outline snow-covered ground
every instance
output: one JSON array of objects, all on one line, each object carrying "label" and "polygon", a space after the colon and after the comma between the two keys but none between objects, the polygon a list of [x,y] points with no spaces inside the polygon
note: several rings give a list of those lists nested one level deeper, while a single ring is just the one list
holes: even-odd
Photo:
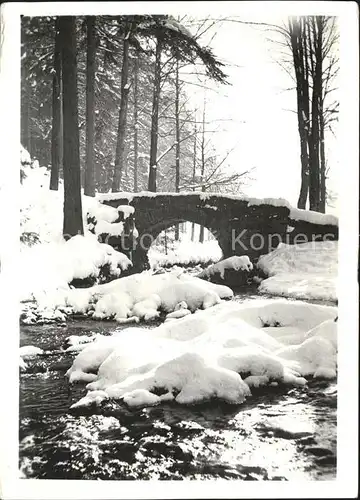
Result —
[{"label": "snow-covered ground", "polygon": [[[62,179],[59,183],[59,189],[55,191],[49,189],[50,177],[50,173],[45,167],[25,165],[22,172],[26,175],[20,187],[21,205],[21,212],[20,223],[22,235],[30,233],[36,233],[38,243],[63,243],[63,209],[64,193]],[[120,206],[116,209],[102,204],[95,198],[82,194],[82,205],[85,237],[92,234],[86,224],[87,214],[96,218],[99,222],[95,228],[95,234],[100,234],[108,231],[111,226],[111,233],[117,234],[121,234],[122,227],[122,223],[112,224],[118,217],[119,211],[124,213],[124,219],[134,211],[133,207],[124,206]],[[26,151],[23,153],[26,158]]]},{"label": "snow-covered ground", "polygon": [[52,242],[39,244],[29,247],[25,245],[21,247],[19,271],[21,278],[20,300],[28,300],[35,299],[39,304],[44,300],[49,300],[52,295],[61,291],[70,291],[69,284],[75,279],[84,279],[90,277],[98,278],[102,266],[108,265],[112,276],[120,276],[121,272],[132,266],[131,261],[123,254],[114,250],[111,246],[99,243],[96,237],[90,233],[85,236],[78,235],[67,241]]},{"label": "snow-covered ground", "polygon": [[262,281],[259,287],[259,292],[302,299],[311,299],[337,301],[338,253],[338,241],[325,241],[323,242],[312,242],[295,245],[281,244],[272,252],[259,258],[257,265],[269,278]]},{"label": "snow-covered ground", "polygon": [[149,249],[148,255],[151,268],[155,270],[159,268],[174,265],[187,265],[197,263],[206,264],[212,262],[216,262],[222,258],[222,252],[216,240],[208,240],[201,243],[185,239],[178,242],[173,242],[172,247],[165,254],[164,247],[156,246],[155,244]]},{"label": "snow-covered ground", "polygon": [[120,399],[130,406],[147,406],[171,400],[181,404],[195,403],[214,398],[237,404],[250,397],[252,389],[261,386],[283,384],[295,386],[306,384],[306,376],[336,378],[337,337],[336,308],[298,302],[294,303],[280,299],[269,301],[259,299],[254,303],[240,305],[234,302],[224,303],[181,319],[164,324],[150,331],[137,328],[129,328],[115,333],[110,337],[97,336],[91,344],[79,344],[80,351],[67,373],[70,382],[81,381],[88,382],[86,396],[72,406],[75,407],[97,403],[109,398]]}]

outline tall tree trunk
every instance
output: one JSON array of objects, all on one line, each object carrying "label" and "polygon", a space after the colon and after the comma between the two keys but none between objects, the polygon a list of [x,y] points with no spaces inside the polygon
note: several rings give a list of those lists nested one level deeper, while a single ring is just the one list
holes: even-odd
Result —
[{"label": "tall tree trunk", "polygon": [[139,90],[138,88],[139,66],[139,58],[137,55],[135,59],[134,72],[134,134],[133,138],[134,142],[133,147],[134,145],[134,192],[138,192],[138,132],[138,110],[139,106],[138,99],[138,94]]},{"label": "tall tree trunk", "polygon": [[[320,150],[320,182],[319,211],[325,214],[326,210],[326,166],[325,143],[325,128],[324,105],[324,85],[322,75],[321,76],[321,93],[319,96],[319,138],[320,142],[319,146]],[[325,21],[322,22],[325,23]]]},{"label": "tall tree trunk", "polygon": [[[175,192],[180,192],[180,153],[181,155],[180,146],[180,111],[179,107],[180,97],[179,67],[179,62],[177,59],[176,64],[175,87]],[[175,240],[179,242],[179,224],[175,224]]]},{"label": "tall tree trunk", "polygon": [[90,196],[95,196],[95,86],[96,42],[96,37],[95,16],[87,16],[87,57],[86,80],[86,160],[85,171],[84,194]]},{"label": "tall tree trunk", "polygon": [[320,114],[320,202],[319,211],[325,214],[326,208],[326,163],[325,148],[324,127],[325,129],[323,110],[323,100],[321,97]]},{"label": "tall tree trunk", "polygon": [[127,113],[129,90],[128,78],[129,68],[129,33],[126,32],[123,43],[123,57],[121,77],[121,99],[119,113],[118,129],[115,162],[114,174],[112,186],[112,191],[116,192],[120,190],[121,179],[125,164],[125,143],[127,119]]},{"label": "tall tree trunk", "polygon": [[[99,110],[95,124],[95,146],[97,146],[101,149],[102,138],[104,133],[107,116],[110,111],[111,104],[108,103],[108,100],[105,101]],[[106,167],[104,169],[103,163],[100,158],[95,158],[95,169],[96,185],[99,192],[103,192],[104,188],[107,190],[108,170]],[[110,44],[109,40],[107,38],[105,41],[106,49],[104,52],[102,63],[99,64],[99,68],[103,73],[106,77],[106,84],[109,85],[109,82],[107,77],[108,73],[109,58]]]},{"label": "tall tree trunk", "polygon": [[[203,185],[205,170],[205,118],[206,102],[204,101],[203,113],[202,126],[201,150],[201,170],[200,174],[201,184],[201,191],[205,193],[205,186]],[[200,229],[199,242],[202,243],[204,242],[204,226],[201,226]]]},{"label": "tall tree trunk", "polygon": [[300,192],[297,204],[298,208],[305,209],[309,190],[309,164],[308,141],[308,127],[309,123],[308,102],[308,94],[306,70],[304,62],[305,56],[303,46],[305,28],[304,21],[298,18],[289,21],[289,30],[296,80],[297,105],[298,128],[300,140],[301,178],[301,183]]},{"label": "tall tree trunk", "polygon": [[176,64],[175,89],[175,192],[179,192],[180,184],[180,156],[181,152],[180,147],[180,105],[179,107],[180,101],[180,93],[179,70],[179,62],[177,59]]},{"label": "tall tree trunk", "polygon": [[62,132],[61,128],[62,122],[62,114],[61,110],[62,102],[61,75],[61,44],[59,29],[59,18],[57,17],[55,21],[55,36],[54,59],[54,67],[52,89],[52,125],[51,148],[51,165],[50,188],[52,190],[58,190],[60,169],[62,165]]},{"label": "tall tree trunk", "polygon": [[312,32],[314,48],[313,52],[315,60],[314,63],[312,100],[311,121],[311,131],[309,148],[310,174],[309,178],[310,184],[309,192],[310,210],[320,211],[320,153],[319,149],[320,139],[320,128],[319,123],[320,101],[322,94],[322,24],[319,17],[312,16]]},{"label": "tall tree trunk", "polygon": [[154,79],[153,100],[152,109],[151,132],[149,177],[148,178],[148,190],[154,192],[157,190],[157,154],[158,132],[158,120],[159,106],[161,82],[161,64],[162,42],[158,36],[156,46],[155,64]]},{"label": "tall tree trunk", "polygon": [[59,26],[62,50],[62,71],[63,93],[63,143],[64,147],[63,156],[64,192],[64,212],[63,231],[64,237],[73,236],[77,234],[83,234],[83,225],[81,195],[80,170],[79,139],[78,112],[76,46],[75,16],[60,16],[59,21]]},{"label": "tall tree trunk", "polygon": [[[193,186],[195,185],[196,173],[196,164],[197,144],[197,136],[196,138],[197,133],[196,120],[196,115],[195,118],[194,135],[193,156],[193,161],[192,180]],[[195,223],[192,223],[191,230],[191,241],[194,241],[195,235]],[[195,191],[195,187],[193,187],[192,190]]]}]

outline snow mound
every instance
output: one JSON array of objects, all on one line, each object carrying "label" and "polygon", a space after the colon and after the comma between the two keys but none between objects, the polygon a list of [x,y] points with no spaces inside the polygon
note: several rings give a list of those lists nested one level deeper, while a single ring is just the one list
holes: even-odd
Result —
[{"label": "snow mound", "polygon": [[124,220],[128,218],[129,216],[134,214],[135,210],[134,207],[133,207],[129,205],[119,205],[117,208],[118,211],[123,213],[123,216]]},{"label": "snow mound", "polygon": [[123,254],[114,250],[110,245],[99,243],[94,235],[89,234],[85,236],[77,235],[67,241],[63,240],[57,243],[47,243],[21,248],[20,269],[20,276],[22,277],[21,300],[35,298],[39,304],[43,305],[45,300],[48,306],[55,307],[64,303],[64,295],[70,290],[68,284],[75,279],[83,279],[89,277],[98,278],[102,266],[108,265],[111,275],[118,276],[132,265],[131,261]]},{"label": "snow mound", "polygon": [[221,279],[224,279],[225,270],[244,271],[249,272],[253,269],[253,265],[250,260],[248,256],[232,256],[208,267],[198,275],[202,278],[206,277],[210,277],[215,274],[220,274]]},{"label": "snow mound", "polygon": [[[56,255],[59,245],[52,245],[53,251],[43,253],[47,245],[39,245],[27,250],[32,253],[28,268],[24,270],[26,287],[22,287],[23,299],[29,296],[37,301],[32,307],[24,306],[23,323],[32,324],[42,321],[43,323],[64,322],[69,314],[81,314],[97,319],[114,319],[120,323],[127,323],[143,321],[152,321],[158,318],[162,312],[169,314],[174,313],[170,318],[176,319],[201,309],[206,309],[221,303],[223,299],[230,299],[234,296],[231,289],[222,285],[215,285],[194,277],[188,276],[178,271],[156,275],[146,272],[115,279],[108,283],[85,288],[70,288],[68,284],[73,279],[99,273],[99,267],[105,264],[109,265],[113,273],[120,272],[120,267],[126,268],[131,263],[127,258],[107,245],[98,243],[94,236],[93,248],[88,238],[77,236],[62,245],[61,251]],[[38,263],[43,272],[37,280],[38,272],[32,255],[39,250]],[[77,344],[69,342],[72,351],[82,350]],[[23,257],[22,264],[26,262]]]},{"label": "snow mound", "polygon": [[[336,378],[337,349],[336,308],[303,303],[292,303],[281,300],[259,301],[256,306],[233,303],[224,303],[213,308],[201,311],[194,315],[188,315],[176,321],[170,321],[148,332],[134,327],[118,332],[110,337],[97,339],[81,351],[66,374],[71,382],[82,380],[88,383],[88,393],[72,407],[87,406],[111,398],[121,400],[129,406],[148,406],[171,400],[181,404],[192,404],[216,398],[234,404],[242,403],[256,387],[277,383],[293,386],[304,386],[307,376]],[[295,344],[283,343],[280,339],[287,335],[295,335]],[[282,335],[276,335],[276,329],[282,329]]]},{"label": "snow mound", "polygon": [[290,345],[279,349],[276,353],[280,358],[294,361],[294,367],[304,375],[312,375],[316,378],[319,377],[332,379],[336,377],[336,363],[337,341],[337,324],[332,320],[327,320],[316,327],[307,334],[304,341],[298,345]]},{"label": "snow mound", "polygon": [[[108,284],[96,285],[87,289],[71,290],[67,293],[66,304],[70,305],[80,312],[86,312],[92,305],[94,309],[93,318],[99,319],[112,318],[120,322],[137,321],[141,320],[150,321],[159,317],[160,311],[170,313],[183,309],[193,312],[201,308],[205,309],[221,303],[222,299],[233,298],[233,292],[228,287],[206,283],[202,280],[177,272],[166,273],[158,275],[152,275],[149,271],[114,280]],[[188,313],[177,312],[172,318],[183,316]]]},{"label": "snow mound", "polygon": [[[104,234],[112,236],[122,236],[124,229],[124,221],[135,212],[135,208],[127,205],[120,205],[116,208],[102,204],[97,200],[93,200],[91,204],[87,203],[87,219],[88,223],[87,226],[90,231],[97,235],[101,235]],[[123,220],[118,221],[119,218]]]},{"label": "snow mound", "polygon": [[20,347],[19,351],[20,357],[25,358],[25,359],[28,358],[36,356],[43,353],[43,350],[37,347],[30,345],[26,346],[24,346]]},{"label": "snow mound", "polygon": [[20,347],[19,352],[19,369],[24,371],[27,367],[27,363],[24,361],[35,357],[38,355],[43,354],[43,350],[37,347],[30,345],[26,346],[24,346]]},{"label": "snow mound", "polygon": [[88,207],[87,212],[88,216],[96,219],[97,220],[101,220],[105,222],[111,223],[115,221],[119,216],[118,209],[103,204],[99,202],[95,202],[90,206]]},{"label": "snow mound", "polygon": [[123,222],[114,223],[110,223],[104,220],[98,220],[96,225],[95,228],[95,234],[98,235],[105,234],[113,236],[119,236],[123,233],[124,227],[124,226]]},{"label": "snow mound", "polygon": [[259,258],[257,265],[269,278],[262,281],[259,287],[260,292],[303,299],[308,298],[335,301],[337,297],[337,273],[338,243],[334,241],[313,242],[294,245],[280,244],[275,250]]}]

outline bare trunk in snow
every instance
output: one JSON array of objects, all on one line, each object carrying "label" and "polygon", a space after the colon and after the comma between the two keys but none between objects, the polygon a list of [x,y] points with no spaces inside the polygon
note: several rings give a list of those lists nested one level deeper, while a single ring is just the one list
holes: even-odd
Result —
[{"label": "bare trunk in snow", "polygon": [[[196,164],[197,144],[197,139],[196,135],[197,133],[196,120],[196,116],[195,118],[194,134],[193,155],[193,163],[192,178],[192,182],[193,186],[195,185],[196,175]],[[195,223],[192,223],[191,230],[191,241],[194,241],[195,235]],[[193,187],[192,190],[195,191],[195,187]]]},{"label": "bare trunk in snow", "polygon": [[[200,175],[201,191],[205,193],[205,186],[203,185],[205,170],[205,116],[206,104],[204,101],[203,113],[202,126],[201,147],[201,170]],[[202,225],[200,228],[199,242],[202,243],[204,242],[204,228]]]},{"label": "bare trunk in snow", "polygon": [[72,236],[84,233],[83,229],[80,172],[79,137],[78,108],[77,85],[77,69],[76,54],[77,50],[76,43],[75,16],[60,16],[59,21],[59,26],[62,50],[62,71],[63,93],[63,163],[64,185],[64,211],[63,232],[64,236]]},{"label": "bare trunk in snow", "polygon": [[296,80],[297,102],[297,106],[298,126],[300,141],[301,169],[301,183],[300,192],[297,204],[298,208],[305,209],[309,190],[309,159],[308,144],[309,122],[309,108],[308,85],[308,72],[306,52],[306,38],[305,34],[306,26],[306,20],[299,18],[289,21],[289,30]]},{"label": "bare trunk in snow", "polygon": [[134,192],[138,192],[138,106],[139,108],[138,101],[138,91],[139,93],[138,87],[139,65],[139,59],[137,56],[135,60],[134,71],[134,138],[133,136],[134,144]]},{"label": "bare trunk in snow", "polygon": [[125,143],[126,133],[127,111],[129,91],[128,79],[129,67],[129,35],[126,33],[123,43],[123,58],[121,78],[121,98],[119,114],[118,130],[116,150],[115,161],[114,174],[112,186],[112,191],[116,192],[120,190],[121,179],[125,164]]},{"label": "bare trunk in snow", "polygon": [[[175,148],[175,192],[179,192],[180,182],[180,127],[180,112],[179,108],[180,94],[179,69],[179,62],[177,59],[176,64],[175,89],[175,139],[176,143]],[[175,240],[179,242],[179,224],[175,224]]]},{"label": "bare trunk in snow", "polygon": [[325,148],[324,127],[325,129],[323,111],[322,113],[323,102],[321,98],[320,124],[320,200],[319,211],[325,214],[326,208],[326,165]]},{"label": "bare trunk in snow", "polygon": [[148,183],[148,190],[154,192],[157,190],[157,155],[158,133],[158,120],[159,106],[161,82],[161,61],[162,43],[160,38],[158,37],[156,47],[155,65],[154,78],[153,100],[152,109],[151,130],[150,161]]},{"label": "bare trunk in snow", "polygon": [[59,27],[59,18],[57,17],[55,21],[55,36],[54,59],[54,67],[52,87],[52,124],[51,147],[51,165],[50,186],[50,190],[58,190],[60,170],[62,166],[62,117],[62,105],[61,70],[61,51]]},{"label": "bare trunk in snow", "polygon": [[322,23],[319,17],[312,17],[313,45],[312,57],[314,58],[313,65],[313,86],[312,99],[311,122],[311,131],[309,147],[310,172],[309,181],[310,183],[309,190],[310,210],[320,211],[320,151],[319,147],[320,141],[320,121],[319,117],[320,109],[320,102],[322,95]]}]

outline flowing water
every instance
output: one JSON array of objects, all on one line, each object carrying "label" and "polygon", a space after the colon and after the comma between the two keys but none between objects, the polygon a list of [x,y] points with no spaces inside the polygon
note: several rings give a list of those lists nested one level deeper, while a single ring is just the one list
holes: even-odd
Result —
[{"label": "flowing water", "polygon": [[[109,334],[119,327],[115,322],[78,321],[69,321],[65,328],[55,325],[21,326],[21,345],[33,345],[43,349],[45,353],[27,362],[28,367],[20,376],[20,468],[22,477],[49,479],[90,479],[117,480],[162,479],[168,480],[221,478],[247,480],[285,480],[334,479],[336,474],[336,422],[337,388],[334,382],[310,380],[305,388],[268,387],[257,391],[241,405],[230,405],[217,401],[201,405],[185,406],[170,403],[144,409],[129,409],[119,402],[108,401],[95,411],[84,408],[75,412],[68,408],[87,392],[83,384],[69,385],[64,375],[77,353],[65,353],[62,349],[66,338],[71,335],[88,335],[94,332]],[[247,295],[246,300],[259,298],[254,295]],[[236,297],[243,302],[245,297]]]}]

